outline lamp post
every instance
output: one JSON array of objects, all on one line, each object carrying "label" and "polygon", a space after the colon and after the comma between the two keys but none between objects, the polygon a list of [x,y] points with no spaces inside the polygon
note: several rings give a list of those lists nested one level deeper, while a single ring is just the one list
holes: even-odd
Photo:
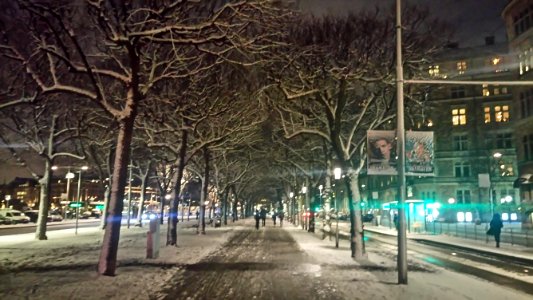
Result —
[{"label": "lamp post", "polygon": [[308,220],[307,211],[308,207],[307,202],[307,187],[304,185],[301,190],[301,194],[303,194],[304,200],[304,204],[302,205],[303,215],[303,221],[302,225],[305,230],[309,229],[308,228]]},{"label": "lamp post", "polygon": [[[491,213],[490,217],[494,216],[494,199],[495,195],[493,193],[494,186],[493,185],[494,178],[495,174],[494,170],[495,169],[490,167],[493,164],[489,164],[489,167],[491,169],[489,173],[489,183],[490,187],[489,188],[490,208]],[[500,161],[503,155],[499,152],[495,152],[492,156],[495,160]]]},{"label": "lamp post", "polygon": [[77,196],[76,201],[77,199],[76,212],[76,216],[75,233],[77,236],[78,229],[78,225],[79,215],[81,203],[80,199],[81,191],[81,185],[82,171],[88,169],[88,166],[82,166],[80,170],[77,172],[79,173],[78,177]]},{"label": "lamp post", "polygon": [[320,202],[319,204],[322,209],[322,194],[323,186],[322,184],[318,186],[319,190]]},{"label": "lamp post", "polygon": [[[339,212],[337,208],[337,197],[335,197],[335,201],[336,219],[336,226],[335,243],[335,247],[338,248],[339,246]],[[341,178],[342,173],[342,169],[338,167],[334,169],[334,176],[335,180],[340,180]]]},{"label": "lamp post", "polygon": [[[69,203],[70,203],[70,182],[75,176],[75,174],[70,171],[70,168],[69,170],[65,176],[66,180],[67,178],[66,196],[66,202]],[[66,219],[66,207],[64,213]]]}]

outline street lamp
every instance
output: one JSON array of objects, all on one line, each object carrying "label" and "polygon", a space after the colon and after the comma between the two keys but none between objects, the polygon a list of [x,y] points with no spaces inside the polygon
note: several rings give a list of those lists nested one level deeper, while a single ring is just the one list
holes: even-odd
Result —
[{"label": "street lamp", "polygon": [[319,185],[318,189],[319,188],[320,203],[319,204],[321,209],[322,207],[322,195],[323,185],[321,185],[323,184]]},{"label": "street lamp", "polygon": [[334,169],[334,178],[337,180],[341,179],[342,171],[342,169],[338,167]]},{"label": "street lamp", "polygon": [[[75,176],[75,174],[70,171],[70,168],[69,170],[65,176],[65,177],[67,180],[66,194],[66,198],[67,206],[70,202],[70,182]],[[64,213],[66,219],[66,207]],[[57,167],[56,168],[57,170]]]},{"label": "street lamp", "polygon": [[79,213],[80,211],[81,201],[80,197],[81,193],[81,185],[82,171],[84,170],[88,170],[88,166],[82,166],[78,172],[79,174],[78,178],[77,195],[76,202],[77,200],[76,207],[76,218],[75,233],[77,236],[78,227]]}]

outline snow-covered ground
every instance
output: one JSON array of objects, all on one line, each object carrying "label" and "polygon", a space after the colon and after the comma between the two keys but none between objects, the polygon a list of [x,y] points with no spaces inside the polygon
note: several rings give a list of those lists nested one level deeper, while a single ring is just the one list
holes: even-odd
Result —
[{"label": "snow-covered ground", "polygon": [[[160,257],[155,259],[146,259],[146,228],[124,228],[121,233],[117,273],[116,277],[98,276],[96,270],[102,232],[94,228],[80,228],[76,236],[73,229],[48,232],[48,241],[35,241],[33,233],[13,236],[0,236],[0,299],[159,299],[165,297],[161,292],[171,282],[170,278],[187,264],[194,264],[223,245],[235,230],[254,227],[251,220],[241,220],[226,227],[218,228],[207,227],[207,235],[197,235],[192,221],[179,224],[178,247],[166,247],[166,225],[162,227]],[[532,299],[529,295],[470,276],[452,272],[426,263],[414,253],[409,253],[410,267],[408,285],[397,285],[396,263],[389,253],[395,253],[393,248],[368,249],[369,257],[367,262],[355,262],[350,258],[348,241],[341,240],[339,250],[327,239],[323,240],[289,224],[283,227],[294,237],[301,249],[317,263],[301,267],[314,276],[327,278],[329,282],[334,282],[334,288],[353,299],[493,299]]]}]

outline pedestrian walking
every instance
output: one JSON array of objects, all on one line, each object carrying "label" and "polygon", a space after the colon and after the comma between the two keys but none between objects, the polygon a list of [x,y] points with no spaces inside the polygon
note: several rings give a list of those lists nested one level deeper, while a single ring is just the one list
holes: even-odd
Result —
[{"label": "pedestrian walking", "polygon": [[487,235],[493,235],[496,243],[496,247],[499,248],[500,246],[500,240],[501,230],[503,227],[503,223],[501,219],[501,217],[499,213],[495,213],[489,225],[489,230],[487,231]]},{"label": "pedestrian walking", "polygon": [[260,214],[262,222],[262,225],[263,227],[266,226],[266,215],[267,213],[265,209],[263,208],[261,208]]},{"label": "pedestrian walking", "polygon": [[280,227],[282,227],[283,223],[284,216],[284,212],[282,211],[281,210],[278,214],[278,216],[280,220]]},{"label": "pedestrian walking", "polygon": [[260,213],[256,208],[256,210],[254,216],[256,224],[255,225],[255,226],[257,230],[259,229]]},{"label": "pedestrian walking", "polygon": [[196,219],[199,219],[199,212],[200,211],[196,210]]},{"label": "pedestrian walking", "polygon": [[394,213],[393,221],[395,226],[396,230],[399,231],[399,221],[398,214],[396,213]]},{"label": "pedestrian walking", "polygon": [[274,209],[272,212],[272,217],[273,225],[276,226],[276,213]]}]

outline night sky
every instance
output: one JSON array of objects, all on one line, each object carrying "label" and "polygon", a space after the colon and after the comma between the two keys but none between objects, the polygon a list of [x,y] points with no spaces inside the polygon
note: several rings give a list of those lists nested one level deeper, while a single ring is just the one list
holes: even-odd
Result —
[{"label": "night sky", "polygon": [[[484,45],[484,37],[494,35],[496,38],[496,42],[506,42],[505,26],[501,14],[508,0],[402,0],[402,5],[413,4],[430,6],[431,11],[438,17],[456,25],[455,31],[456,33],[455,37],[460,47],[464,47]],[[304,10],[309,11],[315,14],[341,14],[352,10],[371,9],[377,5],[388,8],[395,7],[396,0],[300,0],[300,7]]]}]

